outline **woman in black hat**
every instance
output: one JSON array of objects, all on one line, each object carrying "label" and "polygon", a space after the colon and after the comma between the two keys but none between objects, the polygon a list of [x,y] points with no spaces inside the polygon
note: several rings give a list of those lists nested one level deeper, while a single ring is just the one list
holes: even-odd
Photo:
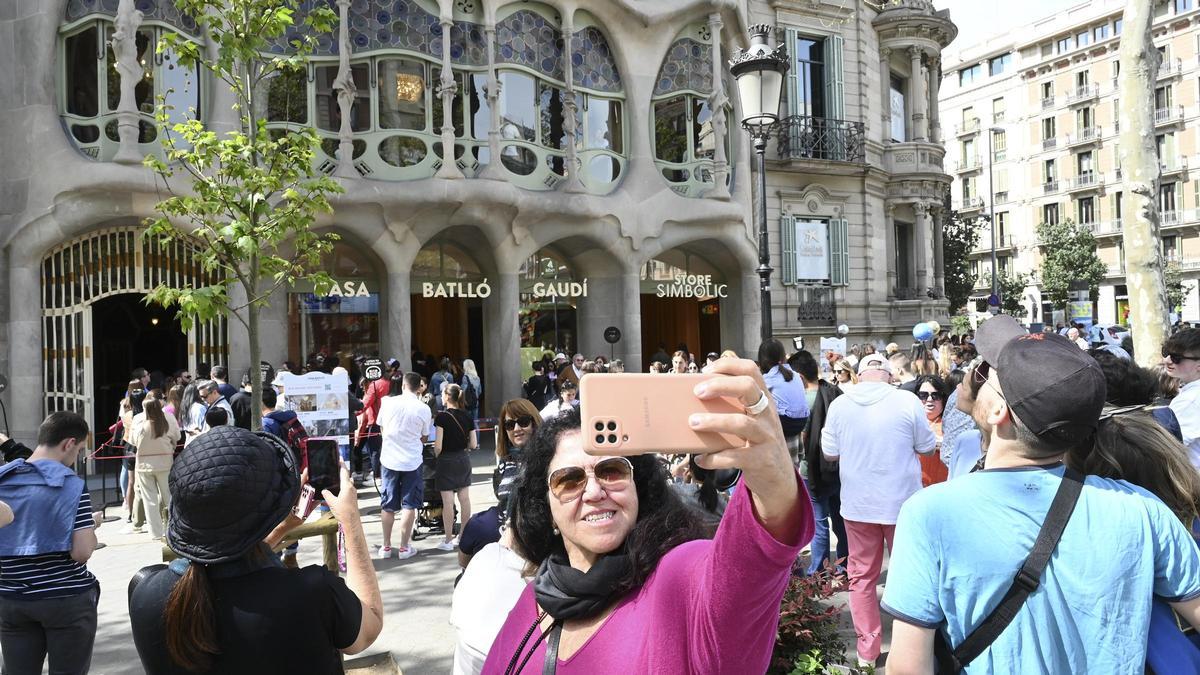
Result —
[{"label": "woman in black hat", "polygon": [[377,581],[367,549],[352,481],[343,466],[339,494],[322,493],[345,534],[347,576],[344,581],[331,571],[316,565],[297,570],[285,569],[264,540],[279,541],[283,532],[301,521],[290,514],[302,487],[292,452],[276,437],[223,425],[199,437],[174,463],[168,481],[173,500],[166,542],[181,558],[168,565],[155,565],[139,571],[129,585],[129,612],[135,642],[144,670],[151,675],[194,673],[342,673],[341,654],[355,654],[369,647],[382,629],[382,605]]}]

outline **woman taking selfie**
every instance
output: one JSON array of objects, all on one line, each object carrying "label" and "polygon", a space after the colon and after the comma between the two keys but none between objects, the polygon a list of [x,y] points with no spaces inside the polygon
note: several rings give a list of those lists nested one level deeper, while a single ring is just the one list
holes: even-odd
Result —
[{"label": "woman taking selfie", "polygon": [[456,495],[461,513],[461,522],[465,525],[471,515],[471,505],[469,496],[472,474],[472,466],[468,451],[473,450],[478,446],[477,435],[472,417],[463,408],[463,390],[459,385],[450,383],[444,386],[442,396],[443,410],[436,415],[433,422],[438,429],[434,443],[436,461],[435,488],[439,491],[442,501],[442,517],[446,539],[435,548],[447,551],[453,550],[458,541],[454,531],[455,513],[454,504]]},{"label": "woman taking selfie", "polygon": [[515,494],[514,550],[538,569],[533,583],[525,590],[490,650],[483,673],[762,673],[768,668],[775,640],[780,602],[797,555],[813,534],[812,506],[788,455],[780,423],[758,368],[753,361],[722,359],[708,370],[723,375],[696,385],[696,398],[734,400],[745,412],[702,415],[658,422],[688,424],[695,430],[728,434],[746,440],[745,446],[722,450],[700,459],[704,468],[741,468],[744,481],[728,505],[715,540],[704,540],[697,517],[669,487],[666,468],[653,454],[631,457],[592,456],[583,452],[578,414],[549,421],[539,429],[526,453],[525,467]]}]

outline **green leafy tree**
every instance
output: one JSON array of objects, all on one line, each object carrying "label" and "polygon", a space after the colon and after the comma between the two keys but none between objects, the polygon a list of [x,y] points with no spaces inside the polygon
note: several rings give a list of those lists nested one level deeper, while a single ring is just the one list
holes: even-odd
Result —
[{"label": "green leafy tree", "polygon": [[1029,283],[1029,275],[1021,273],[1010,274],[1005,272],[998,275],[997,282],[1001,302],[1000,309],[1003,313],[1010,315],[1023,315],[1027,312],[1022,302],[1024,291]]},{"label": "green leafy tree", "polygon": [[1177,262],[1171,261],[1164,267],[1164,275],[1169,311],[1179,313],[1187,295],[1195,284],[1183,280],[1181,270]]},{"label": "green leafy tree", "polygon": [[952,311],[966,305],[977,280],[976,275],[972,272],[969,257],[978,244],[980,237],[979,218],[964,218],[956,211],[951,211],[945,221],[942,238],[943,250],[945,292]]},{"label": "green leafy tree", "polygon": [[[156,205],[158,216],[147,220],[148,236],[158,237],[165,245],[177,239],[194,245],[199,263],[221,280],[204,288],[160,286],[149,295],[148,301],[176,308],[184,330],[224,313],[245,326],[249,337],[249,360],[254,368],[262,360],[259,339],[259,313],[279,287],[307,278],[320,293],[328,289],[332,279],[317,270],[323,255],[331,251],[335,235],[320,235],[311,230],[317,214],[332,212],[328,196],[343,191],[337,183],[314,170],[313,158],[320,141],[312,127],[296,127],[285,133],[272,133],[259,115],[267,102],[266,86],[269,79],[303,73],[317,34],[329,32],[338,17],[322,2],[304,17],[304,37],[292,42],[291,55],[269,55],[268,45],[295,24],[297,0],[175,0],[178,8],[193,18],[217,48],[212,58],[201,45],[167,33],[157,46],[158,53],[173,52],[185,70],[197,66],[209,72],[217,87],[227,87],[234,96],[239,127],[221,135],[205,128],[194,109],[187,111],[182,122],[171,124],[172,111],[160,95],[155,117],[162,133],[165,158],[147,157],[144,163],[155,170],[171,195]],[[253,389],[252,409],[261,410],[261,386]],[[237,287],[245,298],[233,302],[230,291]],[[253,428],[261,428],[261,418],[253,415]]]},{"label": "green leafy tree", "polygon": [[1091,299],[1094,303],[1098,297],[1099,286],[1107,271],[1105,264],[1098,258],[1095,239],[1090,230],[1079,226],[1069,219],[1055,224],[1043,223],[1037,227],[1041,257],[1041,283],[1043,295],[1056,307],[1065,307],[1069,297],[1068,291],[1070,283],[1077,280],[1086,282],[1090,290]]}]

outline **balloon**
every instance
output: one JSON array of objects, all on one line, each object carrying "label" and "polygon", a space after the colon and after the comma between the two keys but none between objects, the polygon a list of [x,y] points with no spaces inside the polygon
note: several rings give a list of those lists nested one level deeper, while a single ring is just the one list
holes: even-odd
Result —
[{"label": "balloon", "polygon": [[934,336],[934,332],[931,326],[927,323],[917,323],[912,330],[912,335],[916,340],[921,341],[929,340]]},{"label": "balloon", "polygon": [[936,321],[930,321],[926,323],[931,329],[934,335],[940,333],[941,328],[940,324]]},{"label": "balloon", "polygon": [[846,336],[850,331],[849,327],[845,324],[838,325],[837,331],[838,335],[842,337]]}]

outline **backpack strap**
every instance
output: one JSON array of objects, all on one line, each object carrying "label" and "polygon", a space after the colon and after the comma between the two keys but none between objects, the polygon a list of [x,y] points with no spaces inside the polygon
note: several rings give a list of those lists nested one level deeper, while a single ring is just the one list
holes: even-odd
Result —
[{"label": "backpack strap", "polygon": [[1064,475],[1031,552],[1019,569],[1012,584],[999,604],[979,626],[973,630],[957,648],[951,649],[941,630],[935,631],[935,655],[939,673],[959,673],[992,644],[1013,620],[1029,596],[1038,589],[1041,577],[1061,537],[1077,503],[1083,484],[1083,476],[1067,466]]}]

